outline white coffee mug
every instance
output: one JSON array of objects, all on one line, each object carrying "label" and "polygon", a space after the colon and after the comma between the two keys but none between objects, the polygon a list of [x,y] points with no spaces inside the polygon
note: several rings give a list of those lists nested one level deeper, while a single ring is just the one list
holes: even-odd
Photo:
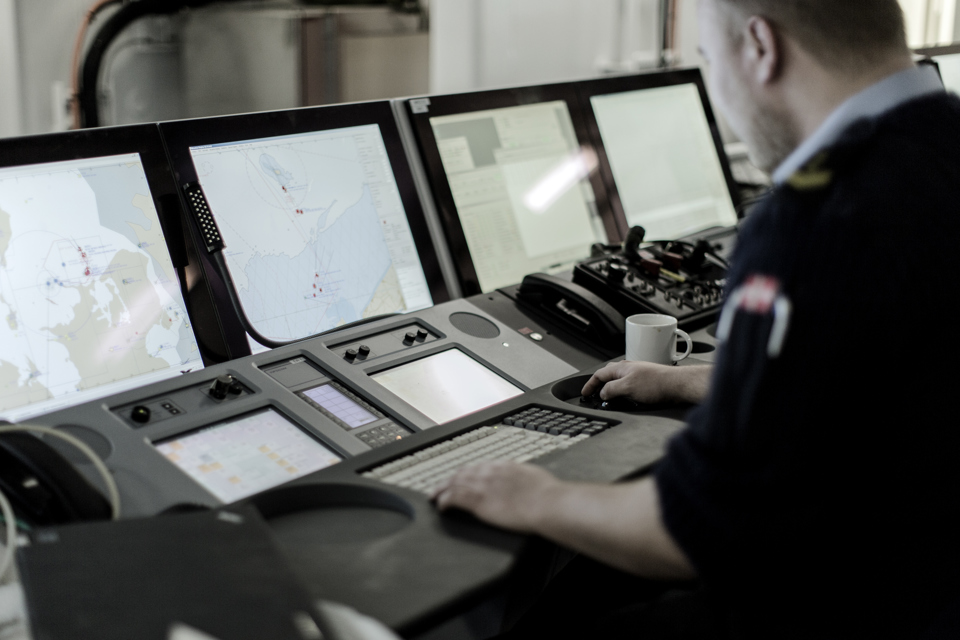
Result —
[{"label": "white coffee mug", "polygon": [[[668,365],[676,363],[688,357],[693,351],[693,342],[687,333],[677,328],[679,322],[674,317],[656,314],[638,314],[626,318],[626,360],[649,362]],[[677,336],[682,337],[687,343],[686,353],[678,356],[676,351]]]}]

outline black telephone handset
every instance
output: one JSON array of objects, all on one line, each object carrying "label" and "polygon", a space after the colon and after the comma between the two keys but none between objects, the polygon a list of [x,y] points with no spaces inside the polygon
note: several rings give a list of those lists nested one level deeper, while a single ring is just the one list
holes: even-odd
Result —
[{"label": "black telephone handset", "polygon": [[111,515],[111,506],[105,497],[61,454],[46,442],[28,433],[0,433],[0,487],[21,519],[34,526],[41,526],[93,520],[108,520]]},{"label": "black telephone handset", "polygon": [[518,301],[545,314],[588,342],[610,351],[622,353],[624,349],[625,331],[625,317],[608,303],[593,293],[581,286],[554,276],[542,273],[536,273],[524,277],[518,293]]}]

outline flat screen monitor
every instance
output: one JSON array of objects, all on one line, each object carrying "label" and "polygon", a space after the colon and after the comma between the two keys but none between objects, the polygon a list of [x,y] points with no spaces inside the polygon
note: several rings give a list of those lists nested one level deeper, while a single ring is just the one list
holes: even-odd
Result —
[{"label": "flat screen monitor", "polygon": [[443,424],[522,394],[523,390],[459,349],[451,349],[393,368],[372,374],[373,379],[410,405],[438,424]]},{"label": "flat screen monitor", "polygon": [[711,228],[736,226],[738,220],[737,205],[739,198],[699,69],[684,70],[619,77],[585,82],[578,85],[587,115],[588,126],[598,148],[602,170],[614,210],[622,213],[628,226],[643,226],[648,240],[669,240],[683,238]]},{"label": "flat screen monitor", "polygon": [[183,253],[179,220],[161,219],[160,197],[173,195],[174,190],[156,125],[0,140],[0,419],[16,422],[202,368],[203,364],[176,268],[167,239],[171,239],[174,253]]},{"label": "flat screen monitor", "polygon": [[225,245],[219,276],[235,291],[245,328],[255,337],[261,336],[276,344],[294,341],[377,315],[419,310],[449,299],[390,106],[387,101],[165,123],[160,124],[180,186],[199,182]]},{"label": "flat screen monitor", "polygon": [[308,435],[276,410],[269,408],[222,422],[154,445],[160,453],[209,492],[225,503],[231,503],[278,486],[340,462],[342,458],[318,441]]},{"label": "flat screen monitor", "polygon": [[470,295],[520,283],[525,275],[535,272],[555,272],[567,269],[589,256],[592,243],[618,241],[622,232],[609,212],[601,180],[596,172],[596,157],[583,124],[574,85],[564,84],[413,99],[406,102],[464,293]]}]

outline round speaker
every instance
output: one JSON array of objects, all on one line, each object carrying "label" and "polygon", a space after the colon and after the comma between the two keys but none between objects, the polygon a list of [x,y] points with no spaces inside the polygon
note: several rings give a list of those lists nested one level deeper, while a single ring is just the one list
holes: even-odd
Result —
[{"label": "round speaker", "polygon": [[[95,431],[86,427],[74,425],[63,425],[55,428],[75,437],[90,447],[102,460],[106,460],[112,453],[113,447],[109,440]],[[71,462],[91,464],[90,459],[74,446],[66,441],[52,436],[41,438],[49,444]]]},{"label": "round speaker", "polygon": [[459,312],[451,315],[449,319],[452,325],[462,332],[473,337],[485,339],[492,339],[500,336],[500,331],[496,324],[487,319],[475,314],[463,312]]}]

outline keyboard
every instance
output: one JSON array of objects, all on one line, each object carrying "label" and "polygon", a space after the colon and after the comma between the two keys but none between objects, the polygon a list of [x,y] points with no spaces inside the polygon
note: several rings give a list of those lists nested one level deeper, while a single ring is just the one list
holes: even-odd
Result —
[{"label": "keyboard", "polygon": [[558,411],[533,408],[503,418],[500,424],[476,428],[453,438],[374,468],[362,474],[365,477],[432,495],[434,490],[451,477],[462,467],[484,461],[511,461],[520,463],[530,461],[551,452],[568,448],[611,427],[612,423]]}]

